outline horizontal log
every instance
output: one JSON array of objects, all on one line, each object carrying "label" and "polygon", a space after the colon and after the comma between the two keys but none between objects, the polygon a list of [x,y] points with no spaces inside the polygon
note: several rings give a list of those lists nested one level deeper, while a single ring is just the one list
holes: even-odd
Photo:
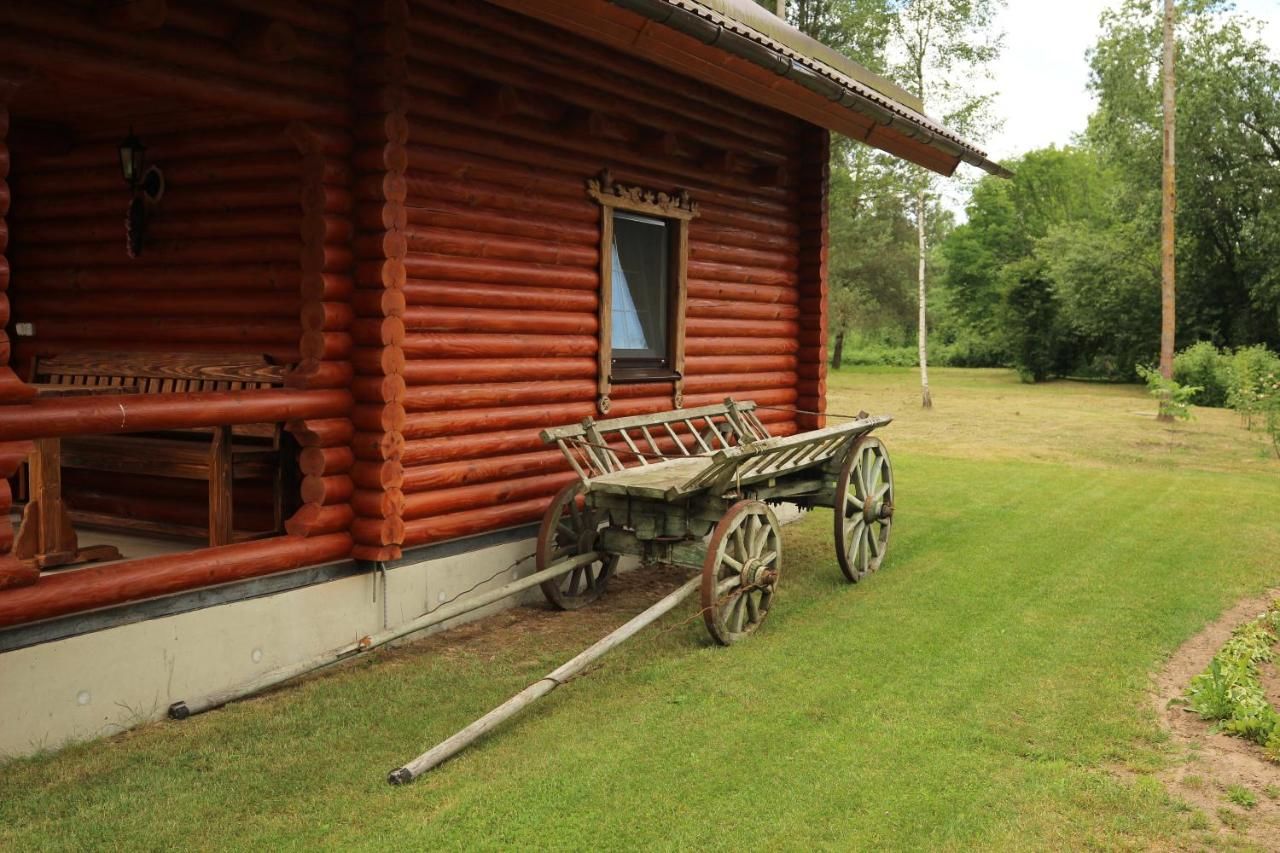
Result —
[{"label": "horizontal log", "polygon": [[0,598],[0,626],[20,624],[243,579],[261,576],[345,558],[351,554],[352,540],[346,533],[310,538],[287,536],[117,563],[102,567],[87,567],[76,571],[46,574],[34,585],[6,591]]},{"label": "horizontal log", "polygon": [[535,452],[504,455],[486,459],[474,459],[423,466],[411,466],[406,469],[403,488],[406,493],[410,493],[452,488],[568,470],[568,463],[558,449]]},{"label": "horizontal log", "polygon": [[771,389],[794,388],[799,380],[795,372],[774,372],[768,373],[717,374],[685,377],[684,389],[686,394],[711,393],[720,393],[739,397],[745,391],[754,391],[758,389]]},{"label": "horizontal log", "polygon": [[404,232],[409,252],[448,256],[493,259],[562,266],[593,267],[599,263],[599,247],[578,245],[506,235],[487,235],[455,229],[410,226]]},{"label": "horizontal log", "polygon": [[478,383],[510,382],[536,380],[557,380],[591,378],[595,376],[598,368],[595,360],[586,358],[526,358],[521,360],[495,359],[460,359],[432,361],[415,360],[407,363],[402,371],[408,386],[456,384],[471,382]]},{"label": "horizontal log", "polygon": [[570,470],[557,473],[540,475],[526,478],[430,491],[405,495],[404,520],[409,521],[465,510],[519,502],[553,494],[569,483],[578,480],[577,475]]},{"label": "horizontal log", "polygon": [[398,432],[361,432],[355,434],[350,445],[356,458],[363,461],[377,461],[398,459],[403,449],[404,441],[403,435]]},{"label": "horizontal log", "polygon": [[199,344],[181,349],[205,350],[205,344],[230,345],[237,351],[262,351],[272,345],[287,345],[296,350],[299,335],[296,319],[278,318],[274,321],[235,321],[224,317],[218,322],[202,322],[194,317],[160,317],[148,318],[61,318],[40,320],[38,330],[42,341],[114,341],[116,350],[122,341],[148,341],[153,343],[168,342],[170,350],[180,349],[172,343]]},{"label": "horizontal log", "polygon": [[350,410],[352,403],[351,395],[345,391],[256,390],[239,392],[203,392],[180,394],[147,394],[88,397],[46,398],[6,409],[0,421],[0,441],[76,435],[109,434],[227,425],[281,422],[298,418],[319,418],[336,416]]},{"label": "horizontal log", "polygon": [[598,298],[596,292],[580,290],[543,287],[525,287],[517,285],[492,285],[470,282],[426,281],[410,278],[406,282],[403,292],[407,304],[458,307],[513,308],[514,309],[593,313],[598,310]]},{"label": "horizontal log", "polygon": [[275,263],[216,264],[206,265],[185,264],[175,269],[152,268],[142,277],[136,269],[129,267],[112,267],[64,266],[54,270],[23,269],[23,287],[34,291],[106,291],[113,292],[125,288],[136,290],[201,293],[211,288],[230,291],[235,290],[299,292],[301,276],[295,256]]},{"label": "horizontal log", "polygon": [[158,240],[147,242],[142,254],[132,259],[125,253],[122,240],[118,242],[79,244],[72,243],[55,247],[17,246],[12,254],[12,260],[18,267],[59,268],[99,264],[132,267],[136,277],[139,270],[183,264],[249,263],[269,260],[277,262],[297,258],[299,249],[298,237],[258,238],[245,237],[234,241],[181,239],[164,241]]},{"label": "horizontal log", "polygon": [[348,444],[354,434],[354,426],[348,418],[339,417],[337,418],[303,419],[290,420],[284,427],[295,437],[301,447],[332,447]]},{"label": "horizontal log", "polygon": [[597,389],[594,380],[562,380],[556,381],[496,383],[479,385],[415,386],[404,392],[404,406],[410,413],[507,406],[526,406],[540,403],[559,404],[595,399]]},{"label": "horizontal log", "polygon": [[765,372],[796,371],[798,362],[797,357],[793,355],[757,355],[753,356],[696,356],[686,357],[686,376],[703,375],[721,373],[725,374]]},{"label": "horizontal log", "polygon": [[350,475],[354,484],[362,489],[385,489],[398,488],[402,485],[404,477],[404,469],[400,461],[370,462],[361,461],[354,464],[350,470]]},{"label": "horizontal log", "polygon": [[354,519],[352,507],[348,504],[341,504],[330,506],[320,506],[313,504],[306,504],[285,522],[285,530],[290,536],[301,537],[312,537],[345,532],[349,529]]},{"label": "horizontal log", "polygon": [[354,350],[352,354],[352,363],[357,373],[372,375],[385,375],[403,373],[406,363],[406,359],[403,349],[399,347],[361,347]]},{"label": "horizontal log", "polygon": [[302,499],[305,503],[325,506],[344,503],[349,501],[354,491],[354,484],[349,475],[335,475],[331,476],[307,476],[302,479],[300,492]]},{"label": "horizontal log", "polygon": [[748,303],[779,304],[793,306],[799,304],[800,294],[798,288],[743,284],[730,282],[690,279],[687,285],[687,295],[691,299],[720,300],[735,303]]},{"label": "horizontal log", "polygon": [[800,348],[798,343],[794,338],[782,337],[756,337],[708,336],[686,338],[686,356],[763,355],[783,355],[797,353]]},{"label": "horizontal log", "polygon": [[351,500],[351,507],[357,515],[366,518],[384,518],[398,516],[402,514],[405,503],[405,497],[402,491],[397,488],[374,490],[358,490],[353,493]]},{"label": "horizontal log", "polygon": [[299,455],[299,468],[304,475],[313,476],[325,476],[343,474],[350,470],[355,460],[352,450],[346,446],[336,446],[334,447],[309,447],[303,448]]},{"label": "horizontal log", "polygon": [[480,432],[516,429],[523,427],[535,427],[542,428],[578,422],[583,418],[597,415],[593,394],[591,400],[572,403],[504,406],[497,408],[419,413],[408,415],[403,431],[407,441]]},{"label": "horizontal log", "polygon": [[355,291],[351,300],[351,305],[355,313],[363,317],[393,316],[403,317],[406,306],[406,297],[404,291],[399,289],[373,288],[362,288]]},{"label": "horizontal log", "polygon": [[404,534],[404,522],[400,517],[382,518],[358,518],[351,523],[351,534],[355,543],[367,546],[378,546],[397,545],[403,542]]},{"label": "horizontal log", "polygon": [[28,294],[25,289],[16,289],[13,295],[18,315],[27,318],[94,316],[135,317],[141,314],[151,317],[231,317],[288,318],[291,322],[299,315],[302,303],[299,295],[272,291],[250,295],[235,291],[223,293],[158,293],[150,291],[123,291],[113,294],[90,294],[71,299],[38,291]]},{"label": "horizontal log", "polygon": [[689,317],[686,321],[686,332],[690,342],[697,337],[714,337],[737,336],[766,338],[770,337],[794,340],[799,330],[798,324],[792,320],[745,320],[704,317]]},{"label": "horizontal log", "polygon": [[369,432],[386,431],[398,431],[403,427],[406,417],[405,411],[402,404],[396,403],[373,403],[357,405],[352,412],[352,421],[356,429]]},{"label": "horizontal log", "polygon": [[743,320],[799,320],[800,310],[797,305],[756,303],[713,299],[700,299],[690,298],[687,302],[687,318],[704,317],[715,318],[729,316]]},{"label": "horizontal log", "polygon": [[398,289],[404,286],[407,276],[404,260],[399,258],[391,259],[379,257],[373,260],[362,261],[357,264],[355,270],[355,276],[358,287],[371,288],[385,288]]},{"label": "horizontal log", "polygon": [[350,361],[354,348],[354,341],[348,332],[332,332],[304,331],[299,340],[299,352],[303,360],[328,361]]},{"label": "horizontal log", "polygon": [[521,216],[510,210],[498,211],[481,210],[451,203],[434,200],[430,207],[408,207],[406,225],[459,230],[475,233],[517,236],[533,240],[553,241],[597,249],[599,245],[598,213],[595,217],[582,216],[581,221],[560,219],[549,222],[546,213],[529,213]]},{"label": "horizontal log", "polygon": [[533,352],[545,357],[596,356],[598,342],[593,330],[590,334],[576,335],[482,334],[454,333],[426,333],[416,332],[403,337],[402,346],[406,355],[415,359],[457,359],[490,357],[521,358]]},{"label": "horizontal log", "polygon": [[404,262],[407,277],[430,280],[451,280],[482,283],[556,287],[594,291],[597,287],[598,273],[594,268],[575,266],[554,266],[502,260],[439,257],[410,254]]},{"label": "horizontal log", "polygon": [[406,309],[404,319],[406,329],[415,332],[427,331],[454,332],[471,330],[479,333],[510,332],[531,334],[594,334],[599,326],[597,314],[584,312],[578,313],[530,310],[526,311],[493,309],[439,307],[424,308],[412,307]]},{"label": "horizontal log", "polygon": [[443,514],[406,522],[404,526],[403,547],[413,547],[535,521],[541,517],[550,501],[550,495],[530,500],[485,507],[480,509]]},{"label": "horizontal log", "polygon": [[540,436],[541,428],[526,428],[464,435],[449,435],[443,437],[406,441],[400,460],[408,468],[471,459],[483,459],[511,454],[521,454],[546,448]]}]

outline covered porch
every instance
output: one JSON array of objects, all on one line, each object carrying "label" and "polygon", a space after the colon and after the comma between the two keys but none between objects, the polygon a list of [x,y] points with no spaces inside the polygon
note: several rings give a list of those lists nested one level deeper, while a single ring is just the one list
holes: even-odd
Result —
[{"label": "covered porch", "polygon": [[352,426],[350,303],[352,289],[350,136],[345,128],[349,26],[346,15],[279,4],[101,3],[91,8],[9,5],[0,14],[6,50],[0,73],[0,561],[0,629],[261,574],[350,557]]}]

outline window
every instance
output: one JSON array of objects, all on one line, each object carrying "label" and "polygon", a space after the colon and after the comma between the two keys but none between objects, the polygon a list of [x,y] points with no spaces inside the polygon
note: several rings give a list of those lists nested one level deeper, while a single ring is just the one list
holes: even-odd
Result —
[{"label": "window", "polygon": [[698,212],[687,193],[678,191],[671,194],[613,184],[607,171],[588,182],[588,192],[601,206],[601,235],[599,353],[599,409],[607,414],[613,384],[651,382],[671,383],[674,407],[682,406],[686,266],[689,222]]},{"label": "window", "polygon": [[615,377],[626,373],[670,375],[669,316],[669,237],[667,221],[617,211],[614,215],[614,233],[611,281],[613,290],[611,312],[612,348],[612,372]]}]

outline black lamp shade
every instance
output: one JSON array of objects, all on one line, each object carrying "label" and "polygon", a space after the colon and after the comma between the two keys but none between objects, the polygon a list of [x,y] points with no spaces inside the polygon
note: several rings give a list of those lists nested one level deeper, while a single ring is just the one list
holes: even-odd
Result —
[{"label": "black lamp shade", "polygon": [[142,176],[145,165],[145,147],[131,129],[129,135],[120,143],[119,150],[120,163],[123,177],[126,183],[131,187],[135,187]]}]

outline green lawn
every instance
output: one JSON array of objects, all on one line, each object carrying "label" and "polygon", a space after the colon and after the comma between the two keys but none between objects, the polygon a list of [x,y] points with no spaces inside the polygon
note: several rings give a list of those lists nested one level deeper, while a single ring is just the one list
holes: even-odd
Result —
[{"label": "green lawn", "polygon": [[407,788],[388,787],[385,772],[468,722],[657,597],[658,579],[629,577],[619,595],[594,613],[517,612],[216,712],[0,768],[0,848],[89,847],[622,848],[984,848],[1177,847],[1219,843],[1152,773],[1180,758],[1160,732],[1146,695],[1150,671],[1231,602],[1280,582],[1280,467],[1229,413],[1200,411],[1195,422],[1167,427],[1151,420],[1149,399],[1134,388],[1073,383],[1027,387],[1000,371],[937,371],[934,412],[919,410],[910,370],[849,370],[832,378],[831,409],[898,413],[883,435],[894,455],[898,495],[894,540],[882,571],[855,587],[843,582],[832,553],[830,512],[818,510],[787,530],[781,595],[759,634],[729,650],[710,646],[692,602],[466,754]]}]

